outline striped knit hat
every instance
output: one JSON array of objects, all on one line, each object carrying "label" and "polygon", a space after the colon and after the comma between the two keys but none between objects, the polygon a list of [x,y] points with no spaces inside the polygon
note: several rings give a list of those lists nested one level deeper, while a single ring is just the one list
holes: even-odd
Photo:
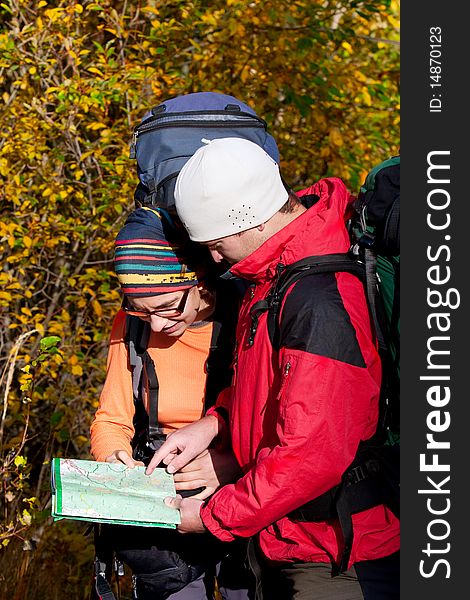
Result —
[{"label": "striped knit hat", "polygon": [[189,288],[199,283],[196,273],[188,268],[181,238],[183,234],[178,231],[170,216],[163,209],[153,209],[145,207],[137,209],[130,214],[117,236],[115,244],[115,270],[123,293],[128,296],[149,296]]}]

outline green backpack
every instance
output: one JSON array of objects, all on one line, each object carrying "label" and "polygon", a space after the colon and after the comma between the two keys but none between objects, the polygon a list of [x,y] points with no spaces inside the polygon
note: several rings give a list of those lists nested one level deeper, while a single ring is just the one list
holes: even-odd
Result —
[{"label": "green backpack", "polygon": [[354,207],[354,214],[351,220],[350,230],[353,243],[352,252],[365,266],[367,295],[374,323],[383,365],[383,376],[380,426],[387,436],[389,443],[395,443],[399,440],[400,400],[400,229],[400,156],[395,156],[379,164],[369,172],[361,189]]}]

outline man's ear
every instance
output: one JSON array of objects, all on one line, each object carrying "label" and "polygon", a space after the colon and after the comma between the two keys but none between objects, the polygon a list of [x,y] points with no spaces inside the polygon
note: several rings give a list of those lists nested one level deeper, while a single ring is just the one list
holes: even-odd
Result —
[{"label": "man's ear", "polygon": [[265,228],[265,223],[261,223],[261,224],[257,226],[257,228],[261,233]]}]

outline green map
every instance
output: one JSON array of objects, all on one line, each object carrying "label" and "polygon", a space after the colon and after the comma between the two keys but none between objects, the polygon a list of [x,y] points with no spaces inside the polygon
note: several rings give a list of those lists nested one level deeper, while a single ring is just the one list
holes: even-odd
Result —
[{"label": "green map", "polygon": [[164,468],[158,468],[149,476],[145,474],[145,467],[139,466],[131,469],[122,464],[115,464],[83,460],[53,458],[51,467],[52,513],[54,520],[69,519],[118,524],[175,528],[180,522],[179,511],[165,505],[163,501],[165,497],[176,495],[173,478]]}]

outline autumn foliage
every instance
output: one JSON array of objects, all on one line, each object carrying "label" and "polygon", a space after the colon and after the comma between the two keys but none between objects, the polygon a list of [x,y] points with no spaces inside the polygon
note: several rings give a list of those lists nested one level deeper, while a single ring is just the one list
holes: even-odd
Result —
[{"label": "autumn foliage", "polygon": [[[112,267],[114,237],[132,205],[136,177],[135,163],[128,158],[132,129],[149,108],[172,96],[197,91],[217,91],[234,95],[251,105],[266,121],[280,148],[284,177],[296,188],[327,175],[341,176],[354,192],[374,164],[399,151],[398,48],[398,3],[393,0],[371,1],[321,0],[228,0],[56,1],[4,0],[0,7],[0,80],[1,86],[0,187],[0,321],[0,454],[4,487],[1,494],[0,559],[20,567],[22,583],[18,587],[1,577],[12,598],[60,598],[69,585],[74,599],[87,596],[81,571],[65,568],[55,584],[31,585],[31,564],[52,564],[55,547],[67,565],[66,546],[80,564],[81,549],[90,545],[79,535],[50,527],[49,462],[52,456],[88,457],[90,424],[105,374],[106,345],[112,319],[120,302]],[[45,538],[49,540],[40,563],[32,557]]]}]

